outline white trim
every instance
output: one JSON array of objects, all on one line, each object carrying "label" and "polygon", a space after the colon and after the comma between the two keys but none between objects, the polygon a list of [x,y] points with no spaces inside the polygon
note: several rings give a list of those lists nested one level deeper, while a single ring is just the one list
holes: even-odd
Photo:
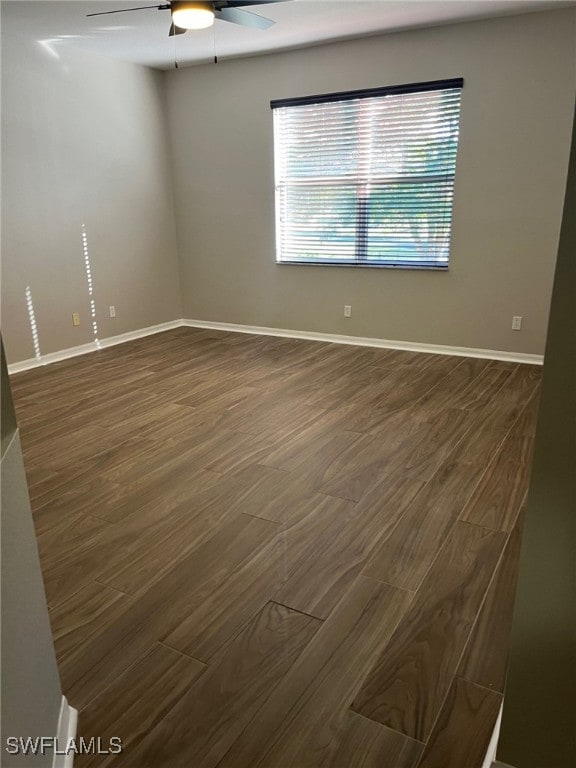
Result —
[{"label": "white trim", "polygon": [[499,712],[493,732],[486,754],[482,767],[483,768],[491,768],[491,767],[496,759],[497,748],[501,725],[503,709],[503,701],[500,707]]},{"label": "white trim", "polygon": [[[264,326],[256,326],[189,319],[180,319],[99,340],[100,349],[119,344],[183,326],[251,334],[292,338],[359,346],[364,346],[426,353],[498,360],[526,364],[543,365],[543,355],[441,345],[324,333],[283,329]],[[86,344],[47,354],[38,359],[33,358],[8,365],[9,374],[12,374],[97,351],[95,342]]]},{"label": "white trim", "polygon": [[[58,725],[57,739],[58,751],[65,751],[65,747],[76,737],[78,714],[77,710],[69,705],[65,695],[62,699]],[[74,756],[74,750],[70,750],[68,754],[58,754],[56,751],[53,757],[52,768],[73,768]]]},{"label": "white trim", "polygon": [[8,365],[8,372],[12,374],[61,361],[74,357],[97,351],[104,348],[176,328],[183,326],[183,320],[176,320],[152,326],[99,340],[99,347],[93,342],[43,355],[39,358],[32,358]]},{"label": "white trim", "polygon": [[188,319],[183,319],[182,324],[189,327],[193,327],[261,335],[268,335],[351,345],[374,347],[446,355],[481,358],[528,364],[543,365],[543,355],[474,348],[439,345],[365,337],[349,336],[334,334],[263,327]]}]

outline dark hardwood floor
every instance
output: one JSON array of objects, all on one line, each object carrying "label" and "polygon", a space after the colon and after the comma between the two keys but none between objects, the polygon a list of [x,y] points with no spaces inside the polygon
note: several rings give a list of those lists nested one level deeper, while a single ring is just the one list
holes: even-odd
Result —
[{"label": "dark hardwood floor", "polygon": [[79,735],[122,738],[123,754],[76,757],[81,768],[480,768],[502,700],[521,533],[522,507],[528,487],[541,369],[510,363],[182,328],[12,376],[43,573],[64,693],[80,712]]}]

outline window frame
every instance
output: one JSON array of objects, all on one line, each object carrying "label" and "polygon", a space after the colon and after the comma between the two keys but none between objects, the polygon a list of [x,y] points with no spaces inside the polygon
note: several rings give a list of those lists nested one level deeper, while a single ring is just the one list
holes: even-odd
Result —
[{"label": "window frame", "polygon": [[[369,193],[359,194],[361,174],[357,174],[353,182],[356,212],[355,216],[354,257],[350,259],[313,257],[306,259],[282,258],[281,232],[282,228],[281,216],[282,212],[279,200],[280,189],[278,176],[279,152],[287,150],[283,145],[279,150],[278,125],[274,119],[275,208],[276,230],[276,263],[283,266],[299,266],[423,270],[445,272],[449,271],[451,260],[451,247],[453,228],[453,193],[456,176],[457,155],[459,146],[461,115],[460,94],[456,110],[458,130],[451,183],[451,201],[449,207],[449,220],[447,250],[447,259],[444,263],[436,259],[416,259],[402,261],[400,256],[377,259],[368,257],[369,225],[369,213],[370,197]],[[272,111],[280,108],[315,105],[393,95],[412,94],[446,90],[463,89],[464,82],[463,78],[447,79],[375,88],[273,100],[269,103]],[[397,177],[391,184],[408,183],[417,176]],[[442,178],[446,179],[446,174],[438,174]],[[336,189],[336,184],[329,185],[332,189]]]}]

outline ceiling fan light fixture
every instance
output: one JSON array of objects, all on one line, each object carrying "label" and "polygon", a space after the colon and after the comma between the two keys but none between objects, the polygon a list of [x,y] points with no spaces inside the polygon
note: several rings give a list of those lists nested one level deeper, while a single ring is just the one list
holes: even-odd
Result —
[{"label": "ceiling fan light fixture", "polygon": [[182,29],[202,29],[210,27],[214,23],[215,15],[211,3],[207,2],[190,2],[183,1],[179,2],[172,2],[172,20],[174,25]]}]

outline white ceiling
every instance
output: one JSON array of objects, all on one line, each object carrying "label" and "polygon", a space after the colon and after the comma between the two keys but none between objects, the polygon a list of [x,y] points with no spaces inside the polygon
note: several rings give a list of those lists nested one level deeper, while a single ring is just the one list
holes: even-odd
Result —
[{"label": "white ceiling", "polygon": [[180,67],[212,60],[215,47],[220,59],[255,54],[421,26],[427,26],[473,19],[551,9],[576,4],[559,0],[452,0],[434,1],[404,0],[393,2],[386,0],[290,0],[249,9],[278,22],[266,31],[251,29],[218,20],[212,29],[191,32],[174,38],[167,37],[170,20],[170,11],[153,9],[86,19],[87,13],[154,4],[154,0],[99,0],[35,0],[2,0],[2,17],[4,30],[8,25],[11,34],[31,34],[56,55],[63,46],[74,46],[119,59],[163,69],[174,68],[175,53]]}]

